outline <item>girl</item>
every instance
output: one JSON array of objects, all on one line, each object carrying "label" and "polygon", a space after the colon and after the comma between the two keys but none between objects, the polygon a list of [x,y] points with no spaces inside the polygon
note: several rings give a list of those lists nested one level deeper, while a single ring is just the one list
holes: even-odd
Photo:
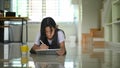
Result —
[{"label": "girl", "polygon": [[[58,50],[57,53],[59,55],[65,55],[66,54],[65,41],[65,36],[64,32],[60,29],[58,29],[54,20],[52,19],[54,18],[48,17],[47,17],[43,19],[41,23],[41,27],[40,32],[37,36],[34,44],[32,48],[32,50],[39,49],[56,49],[60,48],[59,52]],[[43,43],[40,42],[41,40],[42,42]],[[31,51],[30,51],[31,53],[33,52]]]}]

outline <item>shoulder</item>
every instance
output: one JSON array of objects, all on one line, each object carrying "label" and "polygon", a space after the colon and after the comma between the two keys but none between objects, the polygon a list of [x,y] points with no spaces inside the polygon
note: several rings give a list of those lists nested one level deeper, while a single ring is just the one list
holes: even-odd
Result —
[{"label": "shoulder", "polygon": [[64,37],[65,39],[65,34],[63,30],[59,29],[58,30],[58,37]]},{"label": "shoulder", "polygon": [[58,40],[60,44],[62,42],[65,41],[65,35],[63,30],[58,30]]},{"label": "shoulder", "polygon": [[64,34],[64,31],[60,29],[58,31],[58,36],[60,34]]}]

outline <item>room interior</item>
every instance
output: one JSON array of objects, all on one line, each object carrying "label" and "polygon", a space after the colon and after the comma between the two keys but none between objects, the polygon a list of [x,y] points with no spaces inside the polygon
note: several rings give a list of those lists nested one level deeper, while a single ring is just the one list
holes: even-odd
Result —
[{"label": "room interior", "polygon": [[[22,0],[21,1],[17,0],[0,0],[0,10],[2,10],[5,12],[16,12],[16,13],[15,17],[5,17],[7,16],[0,17],[0,23],[2,23],[4,19],[4,24],[0,24],[0,41],[1,45],[0,50],[1,50],[0,57],[0,67],[15,68],[19,68],[23,67],[28,68],[41,68],[43,63],[43,68],[94,68],[118,68],[120,67],[119,63],[120,61],[119,57],[120,53],[120,36],[119,38],[120,30],[120,25],[119,27],[120,19],[120,0],[66,0],[64,1],[69,2],[70,6],[72,6],[72,10],[67,12],[68,14],[59,19],[64,21],[60,22],[62,21],[57,21],[58,19],[59,18],[55,17],[58,27],[59,28],[63,29],[65,31],[66,37],[65,43],[67,51],[67,55],[65,57],[57,56],[41,56],[41,60],[39,56],[33,55],[31,56],[29,52],[30,48],[33,46],[35,39],[36,35],[40,29],[41,18],[48,14],[47,13],[47,7],[44,5],[48,5],[49,2],[47,3],[48,0],[41,0],[42,2],[42,10],[44,11],[37,11],[43,13],[40,15],[43,16],[39,19],[30,16],[24,8],[24,11],[21,11],[20,6],[19,4],[25,3],[23,6],[24,6],[35,3],[36,5],[36,2],[32,2],[32,0],[26,0],[22,2]],[[21,45],[28,45],[29,49],[27,55],[27,57],[25,54],[21,54],[19,46]],[[66,6],[61,6],[61,10],[55,11],[59,13],[63,10],[70,10],[64,8],[68,7],[66,2]],[[60,3],[63,4],[63,0],[58,0],[55,2],[60,1],[56,4]],[[58,60],[54,60],[56,62],[52,62],[55,57]],[[69,18],[71,13],[71,16],[73,12],[73,17],[72,15],[71,18]],[[31,19],[34,19],[34,21],[31,21]]]}]

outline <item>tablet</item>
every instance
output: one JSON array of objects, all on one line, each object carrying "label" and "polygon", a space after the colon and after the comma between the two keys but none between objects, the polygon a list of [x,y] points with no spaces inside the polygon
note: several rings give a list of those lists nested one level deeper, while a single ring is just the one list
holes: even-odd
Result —
[{"label": "tablet", "polygon": [[56,51],[61,50],[59,49],[37,49],[35,50],[37,54],[42,55],[57,55]]}]

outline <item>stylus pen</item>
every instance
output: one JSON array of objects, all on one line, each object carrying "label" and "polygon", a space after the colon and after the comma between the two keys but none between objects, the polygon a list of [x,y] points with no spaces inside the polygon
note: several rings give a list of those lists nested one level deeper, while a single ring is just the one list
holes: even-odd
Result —
[{"label": "stylus pen", "polygon": [[43,44],[44,44],[41,40],[39,41]]}]

